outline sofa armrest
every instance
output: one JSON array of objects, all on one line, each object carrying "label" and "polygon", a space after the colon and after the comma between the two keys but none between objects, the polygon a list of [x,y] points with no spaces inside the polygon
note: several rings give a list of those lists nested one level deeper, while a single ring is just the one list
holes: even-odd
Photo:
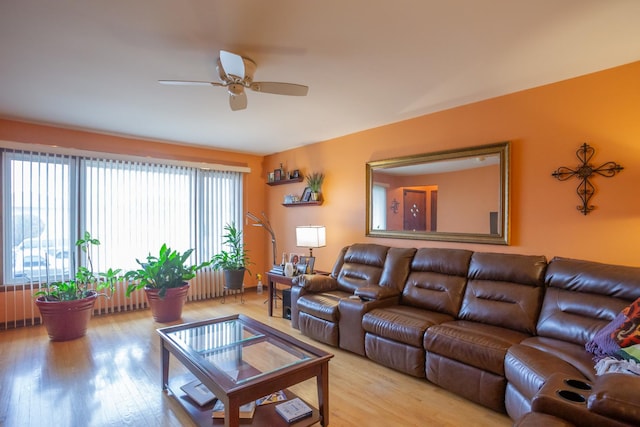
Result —
[{"label": "sofa armrest", "polygon": [[619,373],[612,373],[599,376],[593,384],[592,393],[589,397],[587,405],[589,410],[607,417],[626,422],[636,425],[640,425],[640,392],[640,377],[632,375]]},{"label": "sofa armrest", "polygon": [[313,275],[305,274],[303,275],[297,276],[294,278],[292,283],[303,288],[308,292],[325,292],[338,289],[338,284],[335,278],[329,276],[317,274]]},{"label": "sofa armrest", "polygon": [[366,301],[386,299],[386,298],[397,297],[401,292],[397,289],[388,287],[378,286],[366,286],[358,288],[358,289],[353,293],[361,299]]}]

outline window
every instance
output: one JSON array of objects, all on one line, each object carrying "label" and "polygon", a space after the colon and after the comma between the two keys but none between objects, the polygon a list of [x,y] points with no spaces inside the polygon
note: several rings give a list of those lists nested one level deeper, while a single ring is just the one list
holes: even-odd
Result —
[{"label": "window", "polygon": [[372,206],[374,207],[371,218],[372,222],[371,227],[375,230],[385,230],[387,221],[386,216],[386,208],[387,204],[386,199],[386,188],[382,185],[374,184],[372,190],[372,196],[373,200]]},{"label": "window", "polygon": [[149,253],[156,254],[163,243],[181,252],[194,247],[193,262],[202,262],[220,250],[224,224],[232,221],[242,225],[242,181],[240,172],[204,170],[192,167],[129,161],[13,151],[3,151],[3,248],[4,284],[16,284],[60,280],[72,276],[79,258],[74,243],[86,229],[102,243],[93,255],[94,268],[100,272],[110,267],[126,269],[137,267],[136,259],[144,259]]}]

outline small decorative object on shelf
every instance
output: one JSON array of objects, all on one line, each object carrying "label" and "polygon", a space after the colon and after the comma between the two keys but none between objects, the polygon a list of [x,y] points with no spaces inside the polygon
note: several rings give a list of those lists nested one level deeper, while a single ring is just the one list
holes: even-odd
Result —
[{"label": "small decorative object on shelf", "polygon": [[588,180],[595,174],[607,177],[612,177],[624,169],[621,165],[611,161],[596,167],[589,163],[595,153],[595,149],[585,143],[576,151],[576,155],[582,164],[573,169],[562,166],[552,173],[552,176],[562,181],[575,177],[581,180],[576,191],[582,202],[581,206],[576,207],[585,216],[594,209],[594,205],[588,205],[595,192],[595,186]]},{"label": "small decorative object on shelf", "polygon": [[280,415],[289,423],[294,422],[309,416],[312,414],[312,409],[303,401],[299,398],[295,398],[293,399],[282,403],[275,406],[276,411]]},{"label": "small decorative object on shelf", "polygon": [[[319,193],[321,192],[321,188],[324,178],[324,173],[314,172],[306,176],[307,185],[310,190],[310,201],[318,201],[319,197]],[[304,202],[304,196],[303,199]]]}]

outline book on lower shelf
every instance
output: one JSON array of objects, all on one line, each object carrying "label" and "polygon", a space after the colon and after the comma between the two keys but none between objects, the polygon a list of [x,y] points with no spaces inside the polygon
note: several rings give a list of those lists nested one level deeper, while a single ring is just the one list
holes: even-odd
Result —
[{"label": "book on lower shelf", "polygon": [[295,398],[280,404],[277,404],[275,407],[276,412],[281,416],[289,423],[291,423],[312,415],[312,408],[307,405],[301,398]]},{"label": "book on lower shelf", "polygon": [[263,397],[256,400],[256,405],[260,406],[287,400],[287,396],[283,390],[282,390],[275,392]]},{"label": "book on lower shelf", "polygon": [[188,396],[200,406],[204,406],[213,401],[216,397],[211,391],[198,380],[196,379],[180,387]]},{"label": "book on lower shelf", "polygon": [[[251,419],[255,412],[256,405],[255,401],[252,401],[243,405],[239,409],[239,419]],[[225,418],[225,407],[223,402],[219,398],[212,409],[212,418]]]}]

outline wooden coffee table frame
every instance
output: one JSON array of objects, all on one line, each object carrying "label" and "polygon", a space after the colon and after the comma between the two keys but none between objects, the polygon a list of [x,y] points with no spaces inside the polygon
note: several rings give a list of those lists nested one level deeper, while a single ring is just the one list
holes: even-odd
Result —
[{"label": "wooden coffee table frame", "polygon": [[[311,416],[293,424],[286,423],[273,409],[273,404],[258,407],[250,425],[287,426],[307,426],[320,422],[322,426],[329,426],[329,385],[328,362],[334,356],[246,316],[240,314],[232,316],[228,316],[158,329],[161,341],[162,389],[168,391],[183,407],[198,425],[213,425],[210,408],[194,406],[186,396],[180,396],[179,384],[170,385],[169,372],[169,361],[171,353],[199,380],[223,402],[228,411],[223,424],[227,427],[236,427],[240,425],[239,406],[279,390],[282,390],[312,378],[316,378],[319,407]],[[202,360],[197,353],[178,345],[168,334],[175,331],[190,329],[209,324],[223,322],[237,319],[265,336],[275,339],[284,345],[301,349],[315,356],[309,359],[247,381],[241,384],[234,383],[223,373]],[[295,397],[288,390],[289,397]]]}]

